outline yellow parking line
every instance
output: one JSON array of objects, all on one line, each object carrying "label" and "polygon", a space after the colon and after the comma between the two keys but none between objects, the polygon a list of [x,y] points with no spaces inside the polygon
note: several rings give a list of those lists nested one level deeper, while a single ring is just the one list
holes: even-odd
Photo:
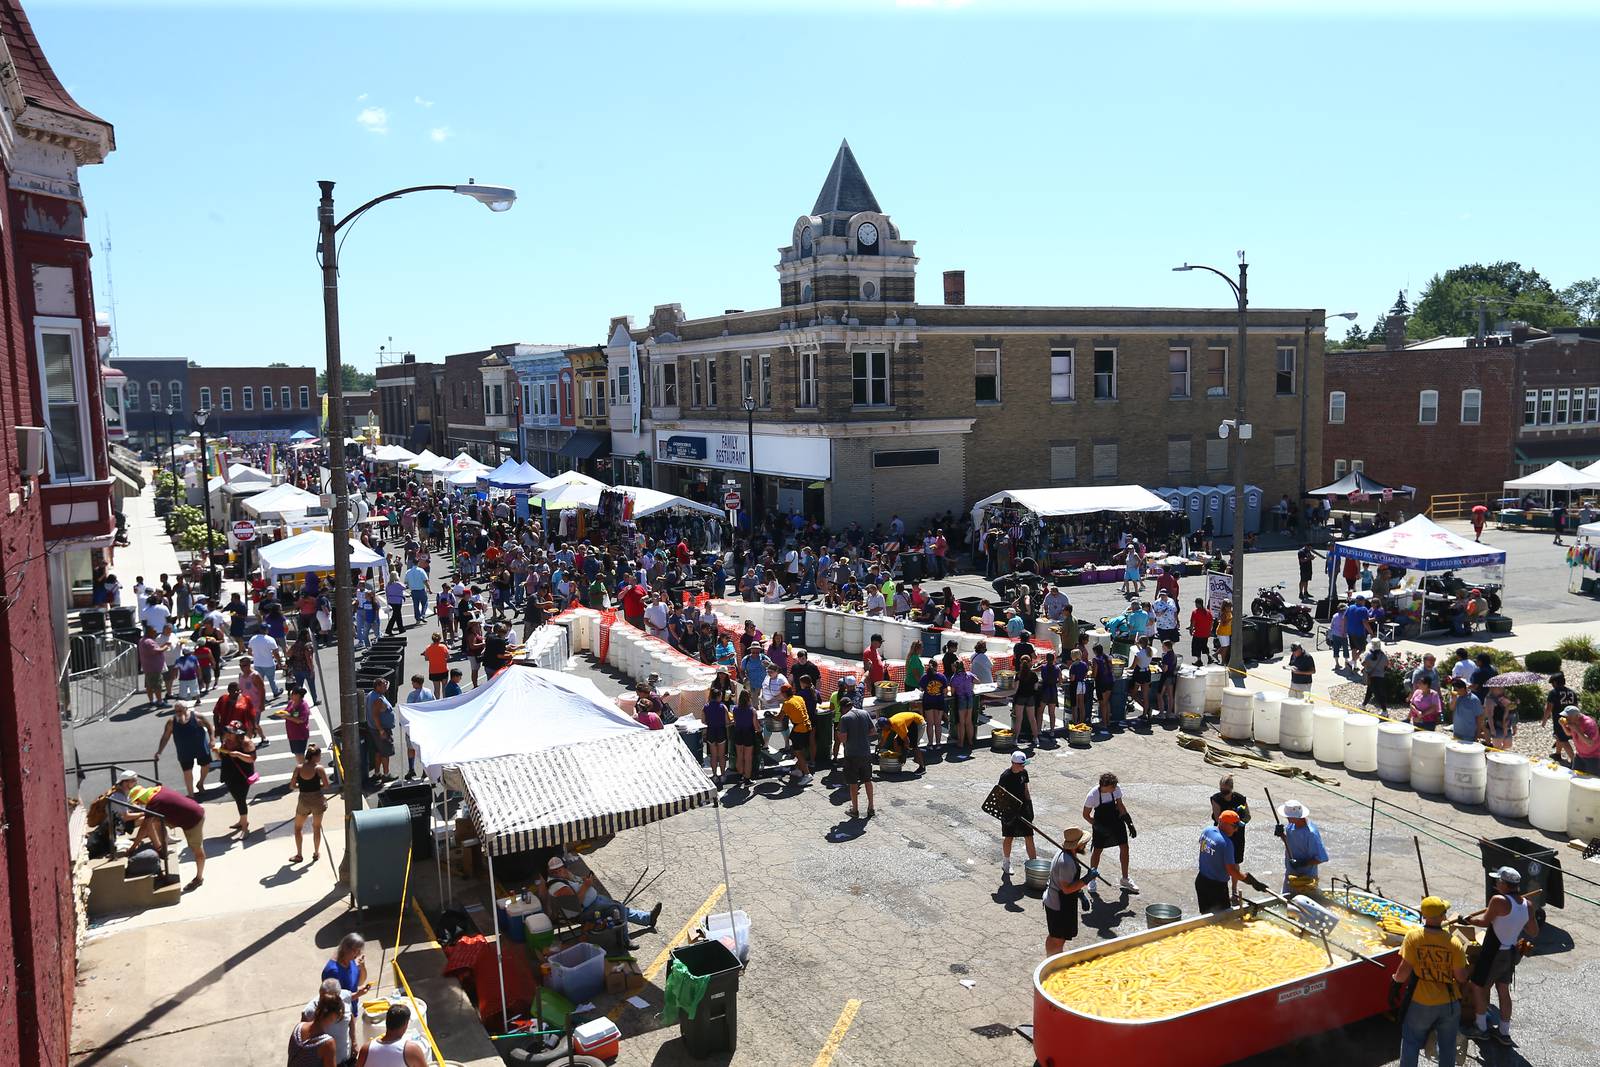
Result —
[{"label": "yellow parking line", "polygon": [[857,999],[850,999],[845,1004],[832,1030],[813,1063],[812,1067],[829,1067],[852,1024],[862,1002]]},{"label": "yellow parking line", "polygon": [[666,966],[670,959],[672,949],[687,940],[692,931],[705,919],[725,893],[727,885],[719,884],[673,939],[667,943],[651,965],[643,973],[643,979],[648,984]]},{"label": "yellow parking line", "polygon": [[426,940],[419,944],[436,949],[443,949],[437,940],[436,934],[417,901],[416,897],[413,896],[410,901],[411,907],[423,929]]}]

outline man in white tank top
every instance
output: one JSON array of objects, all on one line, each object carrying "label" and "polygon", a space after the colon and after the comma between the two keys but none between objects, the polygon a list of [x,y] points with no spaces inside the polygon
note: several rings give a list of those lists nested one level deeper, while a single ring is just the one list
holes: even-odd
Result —
[{"label": "man in white tank top", "polygon": [[383,1036],[370,1040],[362,1048],[357,1059],[358,1067],[427,1067],[427,1056],[421,1043],[407,1038],[411,1017],[409,1005],[402,1003],[393,1003],[388,1009],[385,1020],[386,1028]]},{"label": "man in white tank top", "polygon": [[[1521,874],[1514,868],[1506,865],[1495,872],[1495,893],[1485,910],[1469,920],[1474,925],[1490,930],[1471,976],[1469,987],[1476,1015],[1474,1027],[1464,1032],[1470,1037],[1481,1038],[1493,1037],[1506,1047],[1512,1044],[1510,1033],[1512,1010],[1511,984],[1515,969],[1524,951],[1518,945],[1526,938],[1529,942],[1538,936],[1539,927],[1526,897],[1519,893]],[[1489,1033],[1487,1014],[1490,985],[1496,990],[1500,1011],[1499,1032]]]}]

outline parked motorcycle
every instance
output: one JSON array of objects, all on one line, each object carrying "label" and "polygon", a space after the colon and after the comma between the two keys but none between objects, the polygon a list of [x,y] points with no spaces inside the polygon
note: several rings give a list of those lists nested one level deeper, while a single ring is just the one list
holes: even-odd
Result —
[{"label": "parked motorcycle", "polygon": [[1281,583],[1271,587],[1259,588],[1257,597],[1251,601],[1251,615],[1271,619],[1308,635],[1313,632],[1313,619],[1311,611],[1303,605],[1287,603],[1281,591],[1285,587]]}]

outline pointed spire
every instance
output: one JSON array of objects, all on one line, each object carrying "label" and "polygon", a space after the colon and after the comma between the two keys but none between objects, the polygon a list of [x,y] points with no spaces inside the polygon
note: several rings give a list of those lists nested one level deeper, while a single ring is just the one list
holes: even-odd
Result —
[{"label": "pointed spire", "polygon": [[865,210],[882,212],[851,150],[847,140],[843,140],[811,213],[817,215],[831,213],[853,213]]}]

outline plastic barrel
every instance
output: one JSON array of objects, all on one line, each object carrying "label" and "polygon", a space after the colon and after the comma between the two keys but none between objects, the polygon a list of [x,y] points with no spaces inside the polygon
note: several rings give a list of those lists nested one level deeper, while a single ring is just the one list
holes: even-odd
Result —
[{"label": "plastic barrel", "polygon": [[1567,833],[1570,837],[1588,841],[1600,836],[1600,778],[1583,776],[1572,778],[1567,801]]},{"label": "plastic barrel", "polygon": [[1417,731],[1408,723],[1386,722],[1379,724],[1376,748],[1377,773],[1380,780],[1392,784],[1409,784],[1411,770],[1410,765],[1412,738]]},{"label": "plastic barrel", "polygon": [[1420,731],[1413,735],[1410,753],[1410,783],[1413,789],[1420,793],[1439,794],[1445,792],[1445,749],[1452,742],[1449,734]]},{"label": "plastic barrel", "polygon": [[1204,709],[1207,714],[1219,714],[1221,706],[1222,696],[1227,687],[1227,668],[1217,665],[1209,665],[1199,669],[1199,673],[1205,677],[1206,692]]},{"label": "plastic barrel", "polygon": [[1252,737],[1254,692],[1232,687],[1224,690],[1221,697],[1220,716],[1220,733],[1223,738],[1229,740],[1248,740]]},{"label": "plastic barrel", "polygon": [[1484,746],[1475,742],[1466,743],[1454,742],[1446,746],[1444,791],[1446,798],[1454,803],[1480,805],[1484,802],[1487,783],[1487,772]]},{"label": "plastic barrel", "polygon": [[824,645],[825,637],[824,617],[819,610],[807,608],[804,629],[804,641],[807,648],[820,648]]},{"label": "plastic barrel", "polygon": [[1279,745],[1285,752],[1302,753],[1312,752],[1314,745],[1312,706],[1304,700],[1297,698],[1285,698],[1280,701]]},{"label": "plastic barrel", "polygon": [[865,620],[863,616],[852,613],[843,614],[841,647],[844,652],[852,656],[861,654],[863,650]]},{"label": "plastic barrel", "polygon": [[1550,833],[1563,834],[1567,832],[1567,807],[1573,775],[1571,768],[1541,764],[1531,768],[1528,819],[1532,826]]},{"label": "plastic barrel", "polygon": [[1355,772],[1372,772],[1378,769],[1377,745],[1379,720],[1367,714],[1352,713],[1345,716],[1343,725],[1344,745],[1343,759],[1346,769]]},{"label": "plastic barrel", "polygon": [[822,610],[823,620],[823,643],[826,648],[831,650],[840,651],[844,649],[844,630],[845,616],[840,612],[833,610]]},{"label": "plastic barrel", "polygon": [[1338,708],[1315,708],[1312,715],[1313,755],[1317,761],[1328,763],[1341,763],[1344,756],[1343,732],[1345,712]]},{"label": "plastic barrel", "polygon": [[1180,672],[1176,685],[1176,698],[1175,707],[1178,712],[1204,712],[1206,691],[1204,677],[1194,672]]},{"label": "plastic barrel", "polygon": [[1526,757],[1513,752],[1489,752],[1486,757],[1487,778],[1485,803],[1490,813],[1498,816],[1524,818],[1528,815],[1531,777],[1529,762]]},{"label": "plastic barrel", "polygon": [[1264,692],[1255,694],[1252,709],[1252,733],[1255,741],[1260,744],[1271,745],[1279,745],[1281,736],[1282,698],[1278,694]]}]

